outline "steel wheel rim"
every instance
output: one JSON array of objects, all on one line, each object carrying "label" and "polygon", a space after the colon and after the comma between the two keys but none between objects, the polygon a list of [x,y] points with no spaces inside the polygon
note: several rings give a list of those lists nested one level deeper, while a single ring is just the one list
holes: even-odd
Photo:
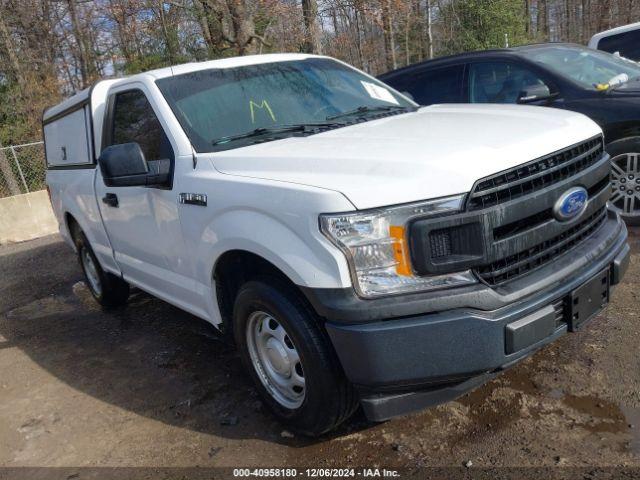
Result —
[{"label": "steel wheel rim", "polygon": [[90,286],[90,287],[97,296],[101,295],[102,290],[100,280],[97,269],[92,257],[87,249],[83,249],[81,256],[85,273]]},{"label": "steel wheel rim", "polygon": [[611,171],[612,195],[609,201],[611,207],[624,216],[636,216],[640,215],[640,153],[626,153],[611,158]]},{"label": "steel wheel rim", "polygon": [[306,392],[306,384],[299,354],[289,335],[281,324],[271,315],[262,311],[256,311],[251,314],[247,323],[246,331],[247,343],[252,364],[262,384],[272,397],[281,405],[288,409],[295,409],[301,406],[304,400]]}]

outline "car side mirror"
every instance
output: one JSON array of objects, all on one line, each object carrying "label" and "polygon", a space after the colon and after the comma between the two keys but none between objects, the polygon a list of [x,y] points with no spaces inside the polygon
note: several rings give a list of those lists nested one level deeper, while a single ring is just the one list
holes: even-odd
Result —
[{"label": "car side mirror", "polygon": [[527,87],[520,92],[517,103],[522,104],[529,104],[546,101],[551,99],[556,96],[550,92],[549,86],[542,84],[536,84]]},{"label": "car side mirror", "polygon": [[147,162],[143,152],[138,143],[128,143],[109,146],[103,150],[98,160],[105,185],[109,187],[142,186],[162,186],[168,184],[169,180],[170,160],[160,160],[151,162],[151,167]]}]

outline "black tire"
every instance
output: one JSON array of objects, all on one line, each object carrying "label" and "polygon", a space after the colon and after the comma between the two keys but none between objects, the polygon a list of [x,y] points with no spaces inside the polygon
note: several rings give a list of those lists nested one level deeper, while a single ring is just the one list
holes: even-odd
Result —
[{"label": "black tire", "polygon": [[[638,155],[638,160],[636,164],[640,168],[640,137],[630,137],[613,142],[607,145],[606,149],[612,160],[612,181],[614,192],[610,203],[613,208],[618,211],[627,224],[632,226],[636,226],[640,225],[640,170],[631,168],[627,155]],[[634,202],[632,205],[631,213],[625,211],[625,197]],[[623,185],[620,180],[620,172],[625,170],[625,165],[632,169],[626,169],[627,177]],[[630,174],[635,178],[628,178]],[[635,192],[632,194],[628,194],[629,191]]]},{"label": "black tire", "polygon": [[[79,262],[85,276],[85,282],[92,295],[98,303],[104,307],[109,308],[125,305],[128,300],[130,292],[129,284],[119,277],[104,271],[98,261],[86,237],[83,232],[78,231],[75,237],[76,248]],[[88,255],[95,266],[96,273],[95,277],[99,283],[99,288],[94,287],[93,283],[90,279],[87,271],[86,262],[83,258],[84,255]]]},{"label": "black tire", "polygon": [[[293,288],[275,278],[263,279],[246,282],[240,289],[234,303],[233,326],[234,338],[244,364],[253,379],[261,398],[280,421],[293,431],[308,436],[317,436],[331,430],[350,417],[359,405],[353,386],[347,381],[331,344],[316,314]],[[264,312],[276,319],[291,339],[299,356],[305,382],[304,395],[301,405],[295,408],[287,408],[274,397],[264,385],[249,352],[247,326],[252,315],[257,312]]]}]

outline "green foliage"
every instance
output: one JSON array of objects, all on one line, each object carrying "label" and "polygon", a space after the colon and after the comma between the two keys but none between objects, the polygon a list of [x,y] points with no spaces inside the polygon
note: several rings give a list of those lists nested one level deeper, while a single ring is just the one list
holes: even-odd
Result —
[{"label": "green foliage", "polygon": [[153,54],[141,55],[129,62],[122,65],[121,69],[125,74],[130,75],[154,69],[170,66],[171,62],[167,56],[155,53]]},{"label": "green foliage", "polygon": [[530,39],[527,33],[527,17],[522,0],[454,0],[442,7],[442,13],[445,25],[457,25],[452,29],[453,34],[442,46],[442,54],[450,54],[471,51],[505,47],[505,34],[508,35],[509,45],[513,46],[528,43]]},{"label": "green foliage", "polygon": [[20,92],[17,84],[6,81],[0,84],[0,144],[5,146],[30,141],[33,137],[33,126],[28,120],[21,110],[20,106]]}]

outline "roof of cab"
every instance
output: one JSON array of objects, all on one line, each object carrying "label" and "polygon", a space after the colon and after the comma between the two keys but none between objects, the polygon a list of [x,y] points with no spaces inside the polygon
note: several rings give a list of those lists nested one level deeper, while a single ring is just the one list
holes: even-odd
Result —
[{"label": "roof of cab", "polygon": [[232,68],[260,64],[273,63],[287,61],[302,60],[316,56],[307,54],[284,53],[286,54],[266,54],[227,58],[201,62],[194,62],[148,71],[141,75],[149,75],[157,79],[166,77],[176,75],[209,69],[219,69]]},{"label": "roof of cab", "polygon": [[234,57],[201,62],[194,62],[167,67],[148,71],[125,77],[98,81],[94,85],[79,92],[56,105],[46,109],[43,115],[43,122],[50,119],[81,104],[89,102],[93,88],[99,83],[108,82],[114,85],[126,81],[134,81],[138,79],[151,77],[155,80],[177,75],[210,69],[220,69],[240,67],[244,66],[289,61],[302,60],[310,58],[318,58],[319,56],[307,54],[287,53],[283,54],[269,54]]}]

